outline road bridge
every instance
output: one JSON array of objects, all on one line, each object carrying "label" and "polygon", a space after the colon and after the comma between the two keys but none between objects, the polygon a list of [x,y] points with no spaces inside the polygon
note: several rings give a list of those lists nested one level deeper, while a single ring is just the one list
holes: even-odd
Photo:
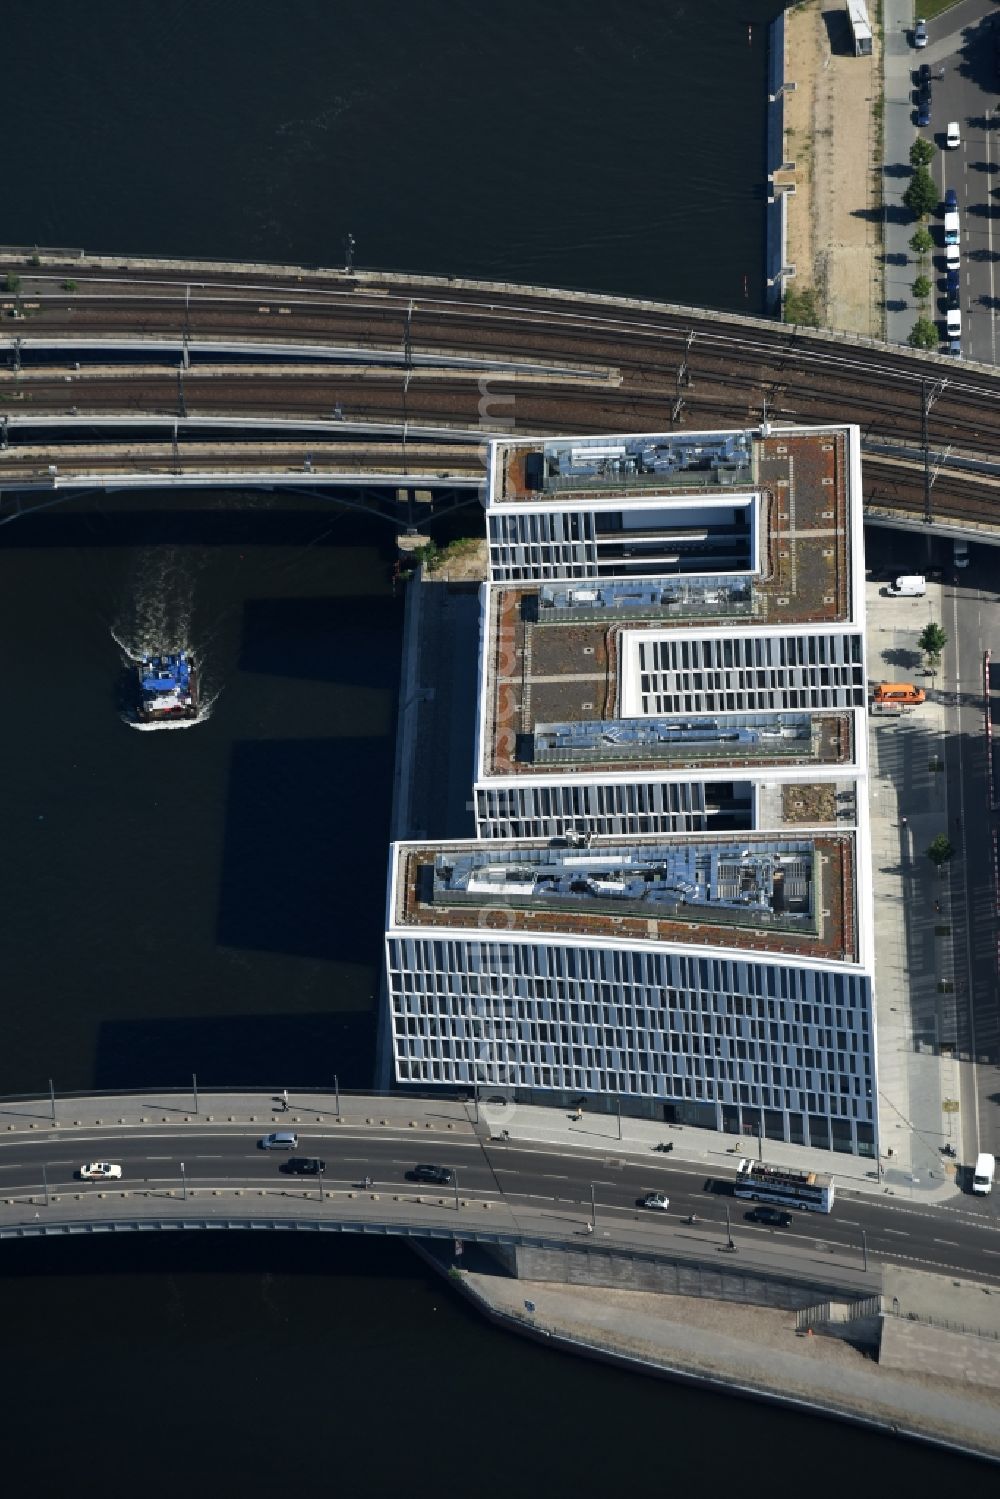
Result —
[{"label": "road bridge", "polygon": [[[622,1139],[609,1115],[579,1123],[561,1110],[435,1098],[294,1093],[285,1111],[279,1094],[144,1093],[0,1101],[0,1238],[163,1228],[265,1228],[467,1239],[494,1245],[581,1247],[678,1263],[713,1262],[733,1243],[744,1273],[781,1275],[864,1294],[867,1274],[899,1258],[941,1274],[973,1276],[987,1285],[1000,1285],[1000,1222],[990,1203],[958,1197],[944,1170],[915,1199],[911,1183],[854,1156],[836,1158],[837,1200],[832,1215],[797,1214],[790,1228],[766,1228],[746,1220],[747,1204],[732,1198],[737,1146],[713,1132],[677,1130],[669,1157],[653,1148],[664,1128],[641,1120],[625,1120]],[[297,1131],[300,1153],[326,1161],[322,1178],[284,1173],[285,1155],[259,1149],[261,1136],[278,1127]],[[94,1159],[122,1166],[120,1181],[79,1181],[79,1166]],[[448,1167],[452,1181],[431,1187],[409,1176],[422,1163]],[[651,1190],[667,1192],[670,1208],[661,1214],[638,1205]]]},{"label": "road bridge", "polygon": [[866,442],[865,501],[872,519],[999,541],[1000,370],[839,334],[785,326],[764,319],[628,298],[406,274],[104,257],[66,250],[0,250],[0,343],[7,359],[0,380],[0,518],[82,489],[182,485],[246,485],[396,492],[386,514],[412,529],[414,491],[466,500],[483,480],[482,438],[512,432],[697,429],[770,423],[858,422]]}]

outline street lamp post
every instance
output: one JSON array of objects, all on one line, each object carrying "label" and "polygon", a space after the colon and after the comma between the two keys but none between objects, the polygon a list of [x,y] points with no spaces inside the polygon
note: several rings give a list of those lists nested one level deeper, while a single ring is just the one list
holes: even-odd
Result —
[{"label": "street lamp post", "polygon": [[339,1122],[341,1115],[341,1109],[339,1089],[339,1080],[337,1075],[335,1074],[334,1078],[336,1105],[336,1115]]},{"label": "street lamp post", "polygon": [[621,1097],[619,1093],[617,1097],[617,1115],[618,1137],[619,1143],[622,1139],[622,1118]]},{"label": "street lamp post", "polygon": [[321,1162],[320,1164],[318,1174],[319,1200],[322,1205],[324,1199],[323,1176],[323,1167]]},{"label": "street lamp post", "polygon": [[596,1188],[594,1183],[590,1183],[591,1201],[590,1233],[596,1233]]},{"label": "street lamp post", "polygon": [[44,1188],[45,1204],[47,1208],[50,1204],[49,1189],[46,1166],[43,1162],[42,1167],[43,1184]]},{"label": "street lamp post", "polygon": [[180,1169],[182,1181],[182,1187],[183,1201],[187,1201],[187,1186],[185,1164],[182,1160],[180,1164]]},{"label": "street lamp post", "polygon": [[55,1097],[53,1081],[50,1077],[49,1082],[51,1117],[53,1125],[56,1121],[56,1116]]},{"label": "street lamp post", "polygon": [[728,1203],[726,1209],[726,1217],[727,1239],[726,1250],[735,1253],[736,1247],[732,1237],[731,1228],[731,1215]]},{"label": "street lamp post", "polygon": [[866,1231],[862,1228],[861,1233],[863,1260],[863,1270],[867,1275],[868,1267],[868,1259],[867,1238]]},{"label": "street lamp post", "polygon": [[199,1104],[197,1080],[197,1075],[192,1073],[193,1111],[197,1116],[199,1113]]},{"label": "street lamp post", "polygon": [[455,1170],[454,1175],[455,1208],[456,1212],[460,1211],[459,1196],[459,1181],[457,1169]]}]

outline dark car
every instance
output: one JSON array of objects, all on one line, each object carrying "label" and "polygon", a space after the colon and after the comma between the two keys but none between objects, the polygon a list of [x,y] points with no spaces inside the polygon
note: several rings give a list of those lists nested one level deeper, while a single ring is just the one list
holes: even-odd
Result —
[{"label": "dark car", "polygon": [[960,271],[953,269],[946,270],[946,290],[949,295],[953,293],[958,294],[960,291]]},{"label": "dark car", "polygon": [[441,1185],[446,1185],[451,1183],[453,1179],[453,1171],[449,1168],[437,1165],[423,1164],[417,1166],[407,1173],[408,1180],[421,1181]]},{"label": "dark car", "polygon": [[958,207],[958,200],[957,191],[953,188],[948,188],[945,193],[944,202],[945,212],[957,211]]},{"label": "dark car", "polygon": [[318,1175],[326,1171],[326,1161],[318,1158],[300,1157],[292,1157],[282,1163],[279,1169],[284,1172],[295,1175]]},{"label": "dark car", "polygon": [[762,1205],[748,1211],[745,1215],[746,1220],[753,1222],[775,1227],[790,1227],[793,1222],[793,1215],[787,1211],[768,1206]]},{"label": "dark car", "polygon": [[922,98],[918,104],[916,114],[916,121],[917,125],[922,127],[930,124],[931,116],[931,104],[929,96],[925,98]]}]

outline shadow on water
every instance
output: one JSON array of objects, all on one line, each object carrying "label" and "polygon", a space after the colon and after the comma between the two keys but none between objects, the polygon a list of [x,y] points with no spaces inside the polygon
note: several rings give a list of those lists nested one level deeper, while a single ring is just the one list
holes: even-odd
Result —
[{"label": "shadow on water", "polygon": [[[152,509],[123,509],[121,497],[104,495],[84,501],[66,501],[73,509],[56,508],[36,514],[23,514],[0,529],[4,551],[20,548],[148,548],[156,546],[188,546],[200,548],[264,548],[282,546],[340,547],[381,518],[374,502],[369,517],[347,508],[331,497],[328,508],[318,501],[311,509],[303,508],[290,496],[285,503],[271,492],[264,496],[248,498],[246,490],[229,495],[233,508],[218,508],[222,490],[207,492],[202,505],[194,505],[190,495],[180,495],[177,508],[155,508],[153,493],[149,497]],[[331,524],[330,533],[317,535],[318,523],[328,513]],[[386,540],[391,540],[391,523],[383,519]],[[10,496],[4,514],[10,513]]]},{"label": "shadow on water", "polygon": [[359,738],[304,741],[238,742],[232,749],[223,856],[220,874],[217,940],[221,945],[245,950],[277,952],[348,963],[369,963],[378,950],[383,916],[382,902],[371,896],[384,885],[389,810],[384,795],[373,805],[362,788],[390,785],[394,747],[388,739]]},{"label": "shadow on water", "polygon": [[394,690],[398,680],[403,594],[394,599],[372,596],[329,596],[291,599],[283,598],[251,599],[244,604],[244,626],[239,666],[242,671],[338,683],[344,686]]},{"label": "shadow on water", "polygon": [[334,1075],[342,1088],[370,1087],[375,1038],[374,1013],[275,1013],[227,1014],[223,1016],[146,1017],[102,1022],[98,1032],[93,1075],[96,1090],[171,1088],[186,1088],[196,1074],[200,1089],[284,1087],[332,1090]]}]

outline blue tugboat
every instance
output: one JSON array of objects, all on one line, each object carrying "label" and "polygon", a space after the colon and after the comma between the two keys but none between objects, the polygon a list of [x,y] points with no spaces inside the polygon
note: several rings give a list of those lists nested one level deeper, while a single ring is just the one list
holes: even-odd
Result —
[{"label": "blue tugboat", "polygon": [[139,664],[139,699],[136,716],[139,723],[148,724],[196,719],[198,712],[198,680],[196,666],[187,651],[146,656]]}]

